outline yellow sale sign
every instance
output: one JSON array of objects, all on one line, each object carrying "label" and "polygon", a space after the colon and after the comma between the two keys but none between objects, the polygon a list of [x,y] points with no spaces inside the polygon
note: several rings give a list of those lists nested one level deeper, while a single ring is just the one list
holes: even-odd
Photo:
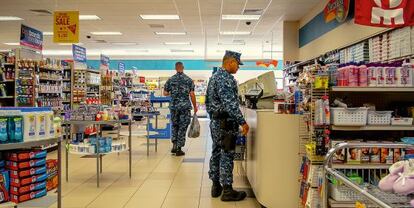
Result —
[{"label": "yellow sale sign", "polygon": [[79,41],[79,11],[55,11],[54,14],[54,20],[53,24],[54,28],[54,38],[53,38],[55,43],[78,43]]}]

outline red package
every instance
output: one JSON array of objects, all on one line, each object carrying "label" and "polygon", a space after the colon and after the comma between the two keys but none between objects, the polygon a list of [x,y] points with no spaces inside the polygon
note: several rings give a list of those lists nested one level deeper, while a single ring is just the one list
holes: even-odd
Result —
[{"label": "red package", "polygon": [[18,170],[25,169],[29,168],[42,166],[46,164],[46,159],[36,159],[38,160],[33,160],[22,162],[6,161],[6,168],[12,170]]},{"label": "red package", "polygon": [[46,195],[47,193],[46,189],[42,189],[44,190],[41,190],[22,195],[16,195],[12,194],[11,197],[11,201],[15,203],[18,203],[26,201],[33,199],[42,197]]},{"label": "red package", "polygon": [[46,188],[47,186],[47,191],[53,190],[53,189],[57,188],[58,184],[58,176],[56,175],[51,178],[48,178],[47,181]]},{"label": "red package", "polygon": [[8,153],[6,157],[7,159],[8,160],[16,162],[28,160],[35,159],[42,159],[46,157],[47,155],[47,151],[43,150],[45,151],[40,151],[22,152],[18,152]]},{"label": "red package", "polygon": [[17,178],[15,179],[28,177],[30,176],[37,175],[41,174],[46,173],[47,170],[45,166],[40,166],[42,167],[33,168],[25,170],[20,170],[18,171],[14,170],[10,171],[10,177],[13,178]]},{"label": "red package", "polygon": [[33,176],[28,178],[18,179],[11,178],[10,182],[11,186],[18,187],[26,186],[27,185],[38,182],[45,181],[47,179],[47,175],[45,172],[44,174],[38,175]]},{"label": "red package", "polygon": [[46,188],[46,182],[44,181],[42,182],[36,183],[21,187],[17,187],[11,186],[10,191],[11,194],[16,195],[21,195],[30,192],[41,190],[45,188]]}]

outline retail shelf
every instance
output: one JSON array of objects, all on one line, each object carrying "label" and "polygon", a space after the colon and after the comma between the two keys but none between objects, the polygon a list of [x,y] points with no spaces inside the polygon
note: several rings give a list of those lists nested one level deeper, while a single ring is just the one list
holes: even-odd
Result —
[{"label": "retail shelf", "polygon": [[56,147],[59,145],[56,143],[54,144],[52,144],[48,146],[42,148],[42,150],[48,150]]},{"label": "retail shelf", "polygon": [[4,80],[0,81],[0,83],[7,83],[11,82],[14,83],[16,81],[12,80]]},{"label": "retail shelf", "polygon": [[39,67],[40,70],[45,70],[54,71],[58,71],[59,72],[63,70],[63,69],[48,68],[43,67]]},{"label": "retail shelf", "polygon": [[93,73],[98,73],[99,75],[100,71],[98,70],[93,70],[89,69],[85,71]]},{"label": "retail shelf", "polygon": [[71,81],[71,79],[63,79],[63,81],[67,81],[65,82],[70,81]]},{"label": "retail shelf", "polygon": [[63,103],[70,103],[72,101],[68,100],[64,100],[64,101],[61,102]]},{"label": "retail shelf", "polygon": [[16,64],[14,63],[3,63],[3,65],[11,65],[12,66]]},{"label": "retail shelf", "polygon": [[331,91],[336,92],[414,92],[414,87],[332,87]]},{"label": "retail shelf", "polygon": [[100,84],[94,83],[87,83],[88,86],[100,86]]},{"label": "retail shelf", "polygon": [[414,126],[334,126],[333,124],[332,129],[332,130],[341,131],[414,131]]},{"label": "retail shelf", "polygon": [[100,125],[111,124],[124,123],[128,123],[132,121],[128,120],[123,120],[107,121],[76,121],[70,120],[72,121],[64,121],[63,124],[86,125]]},{"label": "retail shelf", "polygon": [[[79,152],[73,151],[69,151],[70,154],[80,155],[87,156],[93,156],[98,154],[96,153],[89,153]],[[120,153],[128,151],[130,149],[126,149],[124,150],[118,151],[114,151],[102,153],[99,154],[103,155],[107,155],[116,153]]]},{"label": "retail shelf", "polygon": [[332,167],[335,169],[387,169],[392,165],[390,164],[374,164],[366,163],[362,163],[360,164],[332,164]]},{"label": "retail shelf", "polygon": [[61,94],[61,92],[37,92],[40,94]]},{"label": "retail shelf", "polygon": [[8,208],[17,206],[17,204],[13,202],[5,202],[7,203],[2,203],[0,204],[0,208]]},{"label": "retail shelf", "polygon": [[48,78],[44,78],[40,77],[39,80],[42,81],[54,81],[59,82],[63,80],[61,79],[56,79]]},{"label": "retail shelf", "polygon": [[4,150],[21,149],[27,148],[38,147],[44,145],[56,143],[58,140],[58,138],[48,138],[50,139],[45,139],[29,141],[26,142],[16,143],[0,144],[0,151]]},{"label": "retail shelf", "polygon": [[14,96],[0,96],[0,99],[10,99],[14,98]]}]

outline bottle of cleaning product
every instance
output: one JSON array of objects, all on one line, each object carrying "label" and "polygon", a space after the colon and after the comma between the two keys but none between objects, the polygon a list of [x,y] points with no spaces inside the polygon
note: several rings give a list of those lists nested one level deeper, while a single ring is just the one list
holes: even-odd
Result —
[{"label": "bottle of cleaning product", "polygon": [[14,122],[14,136],[15,142],[22,142],[23,140],[23,130],[22,132],[23,126],[23,120],[21,116],[18,116],[13,118]]},{"label": "bottle of cleaning product", "polygon": [[0,143],[7,143],[8,141],[8,127],[7,129],[8,119],[5,117],[1,117],[0,120]]},{"label": "bottle of cleaning product", "polygon": [[23,137],[24,141],[28,141],[36,139],[37,135],[36,134],[36,115],[33,109],[26,109],[22,112],[23,118]]}]

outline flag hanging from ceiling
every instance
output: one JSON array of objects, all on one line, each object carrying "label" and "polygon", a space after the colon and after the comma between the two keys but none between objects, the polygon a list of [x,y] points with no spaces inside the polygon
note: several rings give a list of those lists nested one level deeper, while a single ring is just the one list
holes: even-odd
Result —
[{"label": "flag hanging from ceiling", "polygon": [[388,27],[393,28],[414,25],[414,0],[356,0],[355,5],[355,23],[363,25],[381,27]]}]

